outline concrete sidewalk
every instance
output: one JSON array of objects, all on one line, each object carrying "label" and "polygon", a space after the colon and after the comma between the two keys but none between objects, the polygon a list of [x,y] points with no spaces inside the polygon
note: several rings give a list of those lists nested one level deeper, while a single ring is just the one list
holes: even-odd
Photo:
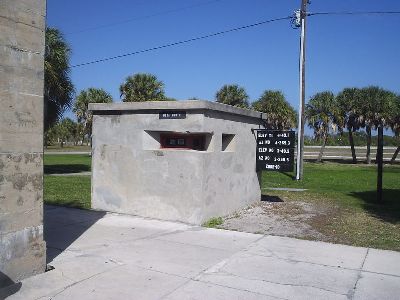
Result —
[{"label": "concrete sidewalk", "polygon": [[9,299],[207,299],[400,299],[400,253],[394,252],[299,240],[288,238],[209,229],[177,223],[146,219],[118,214],[87,211],[50,206],[45,208],[45,235],[48,247],[48,263],[56,269],[23,281],[21,286],[10,287],[1,291],[2,295],[12,294]]}]

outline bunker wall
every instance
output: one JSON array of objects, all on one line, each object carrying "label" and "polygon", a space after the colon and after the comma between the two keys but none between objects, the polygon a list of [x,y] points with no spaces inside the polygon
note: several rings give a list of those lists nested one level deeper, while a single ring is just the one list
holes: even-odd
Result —
[{"label": "bunker wall", "polygon": [[0,101],[1,105],[0,114],[0,288],[27,277],[44,271],[46,262],[45,245],[43,238],[43,101],[44,65],[45,10],[46,2],[42,0],[3,0],[0,5]]},{"label": "bunker wall", "polygon": [[220,112],[212,111],[206,115],[205,124],[205,131],[214,129],[214,153],[205,158],[205,170],[203,178],[203,197],[205,205],[203,211],[206,220],[212,217],[226,215],[257,201],[259,201],[261,196],[260,185],[257,174],[255,171],[255,155],[256,139],[251,129],[258,127],[258,120],[250,119],[246,117],[229,115]]},{"label": "bunker wall", "polygon": [[[125,114],[127,115],[94,116],[93,147],[92,204],[93,208],[156,218],[197,223],[199,211],[193,210],[194,204],[201,202],[203,167],[203,157],[196,151],[168,150],[161,150],[157,136],[157,132],[166,131],[166,123],[158,121],[158,114]],[[168,130],[176,131],[180,130],[189,131],[201,131],[202,117],[199,115],[189,115],[186,120],[168,124]]]},{"label": "bunker wall", "polygon": [[[150,113],[125,113],[108,115],[104,112],[94,115],[93,121],[92,206],[96,209],[126,213],[155,218],[200,224],[212,217],[228,214],[235,210],[260,199],[260,189],[255,167],[255,139],[250,130],[258,123],[257,119],[207,111],[188,112],[185,119],[160,120],[158,112]],[[205,151],[160,148],[160,133],[166,132],[193,133],[201,133],[207,136]]]}]

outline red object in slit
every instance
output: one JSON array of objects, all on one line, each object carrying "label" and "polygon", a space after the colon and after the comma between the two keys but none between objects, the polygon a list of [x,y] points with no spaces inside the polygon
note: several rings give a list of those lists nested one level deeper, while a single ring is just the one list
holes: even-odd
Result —
[{"label": "red object in slit", "polygon": [[198,150],[202,151],[205,150],[205,134],[189,134],[169,133],[167,134],[160,134],[160,140],[161,148],[170,148],[188,150]]}]

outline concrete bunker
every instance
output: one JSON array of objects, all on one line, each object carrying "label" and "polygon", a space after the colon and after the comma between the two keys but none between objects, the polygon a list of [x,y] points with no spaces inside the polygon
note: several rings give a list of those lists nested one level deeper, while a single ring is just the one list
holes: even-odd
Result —
[{"label": "concrete bunker", "polygon": [[262,122],[260,113],[253,111],[207,101],[163,101],[157,102],[98,104],[90,104],[90,109],[93,113],[92,198],[92,205],[94,209],[125,213],[154,218],[200,224],[212,217],[228,214],[260,199],[260,187],[256,171],[255,158],[256,141],[251,129],[259,127]]}]

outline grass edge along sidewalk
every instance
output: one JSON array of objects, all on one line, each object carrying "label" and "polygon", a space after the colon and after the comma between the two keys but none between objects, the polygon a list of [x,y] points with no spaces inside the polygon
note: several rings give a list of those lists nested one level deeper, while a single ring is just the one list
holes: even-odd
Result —
[{"label": "grass edge along sidewalk", "polygon": [[351,165],[332,163],[317,164],[307,163],[305,167],[305,178],[300,182],[292,180],[287,174],[275,173],[263,174],[263,181],[262,186],[301,188],[308,189],[304,192],[264,191],[270,195],[281,197],[286,201],[300,201],[314,205],[321,210],[325,210],[326,214],[318,215],[309,221],[312,228],[323,234],[325,241],[361,246],[395,250],[400,251],[400,166],[385,166],[384,173],[384,203],[376,203],[376,182],[377,176],[376,169],[366,165]]},{"label": "grass edge along sidewalk", "polygon": [[[297,210],[290,210],[298,203],[314,206],[319,213],[307,221],[307,225],[322,234],[323,238],[315,238],[307,235],[299,236],[293,235],[289,236],[307,239],[314,239],[336,243],[400,251],[400,166],[384,166],[384,203],[376,203],[376,168],[366,165],[358,165],[331,163],[305,163],[305,178],[300,182],[293,180],[293,173],[263,172],[262,179],[262,194],[270,198],[281,200],[272,206],[276,207],[287,207],[278,211],[285,213],[280,216],[289,220],[297,219]],[[229,229],[222,224],[215,225],[215,222],[205,222],[206,226]],[[292,191],[272,190],[267,188],[283,188],[296,189]],[[269,232],[264,228],[260,227],[256,232]],[[246,214],[236,214],[238,218],[246,218]],[[259,209],[267,209],[261,203]],[[297,191],[297,189],[305,189],[305,191]],[[226,217],[231,219],[234,214]]]}]

